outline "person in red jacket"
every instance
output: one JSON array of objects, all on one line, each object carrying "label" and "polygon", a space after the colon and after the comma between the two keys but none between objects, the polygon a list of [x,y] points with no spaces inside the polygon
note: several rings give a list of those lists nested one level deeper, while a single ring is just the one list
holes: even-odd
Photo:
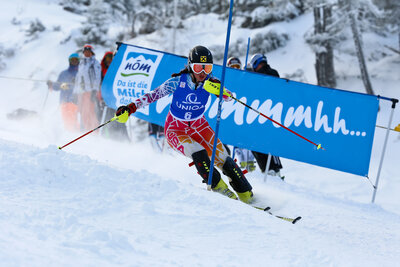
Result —
[{"label": "person in red jacket", "polygon": [[[126,126],[122,124],[111,124],[107,127],[102,130],[102,136],[113,139],[119,141],[130,141]],[[106,74],[109,68],[114,57],[114,52],[109,51],[104,54],[100,64],[101,66],[101,81],[103,81]],[[98,101],[101,103],[100,108],[101,106],[102,119],[101,123],[110,119],[114,117],[116,110],[106,106],[103,99],[101,95],[101,91],[100,89],[98,98],[102,100]]]},{"label": "person in red jacket", "polygon": [[110,66],[114,56],[114,53],[110,51],[109,51],[105,53],[102,60],[101,61],[101,80],[103,81],[104,78],[109,67]]},{"label": "person in red jacket", "polygon": [[[110,66],[114,56],[114,53],[110,51],[106,51],[100,63],[101,67],[101,82],[103,82],[105,76]],[[102,119],[102,115],[105,109],[105,104],[101,94],[101,90],[100,89],[96,95],[97,101],[96,109],[96,113],[100,122]]]}]

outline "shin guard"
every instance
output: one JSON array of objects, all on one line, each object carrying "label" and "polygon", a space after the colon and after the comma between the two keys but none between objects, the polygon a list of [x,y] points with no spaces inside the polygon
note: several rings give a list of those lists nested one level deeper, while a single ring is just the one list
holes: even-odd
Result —
[{"label": "shin guard", "polygon": [[231,157],[228,157],[225,162],[223,166],[223,173],[230,178],[230,184],[235,191],[239,193],[243,193],[252,190],[252,188],[241,170]]},{"label": "shin guard", "polygon": [[[208,179],[209,175],[210,167],[211,162],[206,150],[202,150],[192,154],[193,161],[195,164],[197,170],[200,175],[203,179],[203,183],[208,183]],[[219,182],[221,178],[220,174],[216,168],[213,169],[212,183],[211,187],[214,189]]]}]

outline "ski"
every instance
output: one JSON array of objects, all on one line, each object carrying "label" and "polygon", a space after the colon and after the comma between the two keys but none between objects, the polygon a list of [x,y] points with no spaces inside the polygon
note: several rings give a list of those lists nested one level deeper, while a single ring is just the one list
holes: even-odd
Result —
[{"label": "ski", "polygon": [[293,224],[294,224],[299,221],[299,220],[303,217],[299,216],[295,218],[286,217],[273,214],[270,210],[271,209],[270,207],[266,207],[266,208],[255,206],[251,206],[257,209],[262,210],[269,213],[271,215],[275,217],[292,223]]}]

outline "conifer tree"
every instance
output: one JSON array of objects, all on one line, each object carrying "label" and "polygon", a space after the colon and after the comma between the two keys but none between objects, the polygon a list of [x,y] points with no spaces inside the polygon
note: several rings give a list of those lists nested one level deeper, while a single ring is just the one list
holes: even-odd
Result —
[{"label": "conifer tree", "polygon": [[76,38],[77,45],[81,46],[86,43],[102,45],[108,45],[109,43],[107,36],[108,29],[107,26],[109,20],[103,0],[93,0],[90,6],[86,15],[88,19],[83,24],[81,30],[80,30],[82,35]]}]

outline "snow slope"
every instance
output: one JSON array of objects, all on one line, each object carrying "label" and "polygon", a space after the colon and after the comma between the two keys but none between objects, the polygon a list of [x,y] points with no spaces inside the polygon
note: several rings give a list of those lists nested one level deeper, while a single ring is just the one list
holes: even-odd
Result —
[{"label": "snow slope", "polygon": [[[31,1],[15,0],[3,3],[0,12],[0,43],[17,51],[15,56],[6,60],[7,68],[0,73],[0,86],[2,95],[0,103],[0,261],[2,266],[281,266],[394,266],[400,261],[400,179],[398,163],[400,144],[399,134],[391,131],[375,205],[371,204],[372,184],[365,178],[283,159],[285,183],[270,177],[266,181],[259,171],[251,172],[248,177],[260,202],[271,206],[276,214],[287,216],[301,215],[303,219],[295,226],[241,203],[207,191],[193,168],[188,167],[189,160],[173,152],[155,153],[147,140],[136,140],[129,144],[111,141],[92,134],[60,151],[56,148],[77,137],[77,134],[65,132],[62,128],[58,107],[58,94],[54,92],[47,93],[45,82],[48,78],[54,79],[67,63],[66,57],[77,48],[72,41],[60,44],[70,32],[75,30],[84,18],[64,11],[53,1]],[[285,75],[302,68],[306,80],[314,84],[313,56],[303,40],[303,33],[312,25],[312,16],[307,14],[292,21],[270,25],[288,32],[292,38],[287,46],[268,54],[271,64]],[[398,55],[390,54],[380,60],[368,62],[374,87],[380,95],[400,98],[398,84],[400,80]],[[185,54],[189,47],[199,43],[210,45],[224,43],[226,24],[201,14],[188,23],[205,27],[213,20],[212,28],[198,35],[181,32],[183,39],[190,41],[178,45],[178,53]],[[337,56],[337,70],[339,74],[339,88],[361,92],[363,87],[358,75],[356,59],[340,50]],[[163,50],[169,50],[168,32],[156,33],[131,41],[137,44]],[[385,131],[377,127],[370,169],[371,182],[375,182]],[[39,17],[47,29],[31,41],[21,31],[31,19]],[[6,114],[20,107],[37,111],[40,115],[30,120],[16,121],[6,119]],[[370,55],[381,49],[374,43],[394,45],[396,38],[368,36],[364,39]],[[377,123],[386,126],[391,106],[383,100]],[[232,39],[255,33],[233,27]],[[400,122],[400,113],[397,107],[392,128]],[[100,47],[96,49],[98,60],[106,49]],[[20,25],[10,24],[13,17],[21,21]],[[29,78],[33,80],[8,79],[11,77]],[[52,30],[55,25],[61,25],[61,31]],[[196,19],[206,21],[199,24]]]},{"label": "snow slope", "polygon": [[[112,265],[135,266],[262,266],[274,265],[287,266],[388,266],[399,261],[400,216],[375,206],[340,199],[314,191],[275,181],[265,184],[257,177],[251,177],[256,194],[267,195],[284,207],[276,212],[292,215],[302,214],[304,218],[298,224],[293,225],[252,208],[244,204],[204,190],[198,184],[195,175],[177,175],[176,179],[158,175],[148,171],[122,170],[107,164],[103,164],[88,157],[59,151],[54,145],[44,149],[7,141],[1,141],[0,191],[2,204],[0,210],[0,257],[3,266],[105,266]],[[138,154],[129,159],[136,162]],[[167,160],[174,161],[167,154]]]}]

